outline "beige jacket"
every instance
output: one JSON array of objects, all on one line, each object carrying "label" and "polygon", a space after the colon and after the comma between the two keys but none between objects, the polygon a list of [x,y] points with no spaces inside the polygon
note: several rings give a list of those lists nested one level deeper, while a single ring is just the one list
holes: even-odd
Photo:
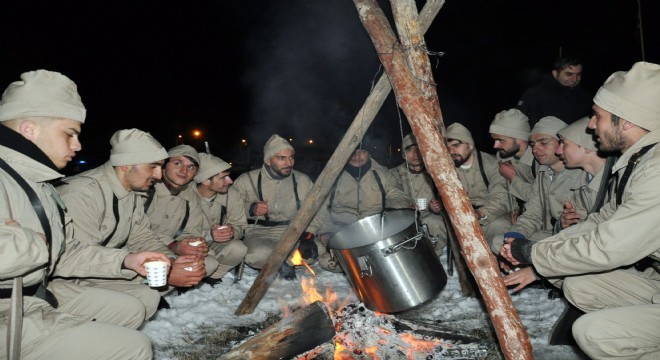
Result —
[{"label": "beige jacket", "polygon": [[[154,185],[155,192],[153,194],[149,207],[146,211],[152,230],[158,234],[164,244],[169,245],[174,239],[178,241],[187,238],[202,236],[202,223],[203,219],[200,198],[197,196],[185,196],[184,194],[188,188],[194,187],[194,184],[190,184],[177,195],[173,195],[163,182],[159,182]],[[188,215],[186,220],[186,210]],[[143,201],[147,201],[146,197]]]},{"label": "beige jacket", "polygon": [[247,225],[247,220],[243,202],[238,192],[231,186],[226,194],[218,194],[214,197],[210,199],[203,198],[199,193],[196,186],[190,186],[186,191],[186,197],[192,197],[192,193],[200,199],[202,215],[202,228],[204,236],[208,234],[214,224],[231,224],[234,229],[234,238],[238,239],[242,239]]},{"label": "beige jacket", "polygon": [[[240,195],[243,202],[243,208],[248,222],[256,220],[256,216],[250,216],[249,211],[251,204],[257,201],[263,200],[268,201],[268,220],[273,222],[292,221],[298,210],[298,203],[301,205],[311,190],[313,183],[309,177],[303,173],[293,170],[291,175],[282,179],[276,179],[271,176],[264,164],[260,169],[256,169],[245,173],[239,176],[234,183],[233,187]],[[323,221],[317,216],[313,218],[306,231],[317,234]],[[258,228],[263,227],[258,223],[262,223],[265,219],[260,216],[256,226]],[[259,197],[258,192],[259,187],[261,187],[262,198]],[[296,191],[294,191],[294,178],[296,185]],[[261,174],[261,182],[258,181]],[[298,196],[298,201],[296,199],[296,192]]]},{"label": "beige jacket", "polygon": [[[371,159],[371,169],[363,174],[359,182],[346,171],[342,171],[332,188],[323,206],[329,213],[323,231],[336,232],[342,227],[353,223],[361,219],[381,212],[386,209],[412,208],[413,201],[403,190],[402,185],[397,178],[386,168]],[[384,192],[383,193],[376,179],[374,172],[378,173]],[[385,204],[381,201],[384,194]]]},{"label": "beige jacket", "polygon": [[488,181],[488,186],[487,186],[482,174],[478,158],[477,149],[473,154],[473,160],[472,164],[469,168],[457,167],[456,170],[459,178],[473,206],[486,216],[491,219],[510,213],[509,204],[507,198],[506,179],[499,172],[499,164],[497,158],[493,155],[482,152],[480,152],[483,162],[484,172]]},{"label": "beige jacket", "polygon": [[510,195],[523,201],[526,202],[530,199],[534,190],[534,183],[535,181],[534,172],[538,170],[540,166],[533,156],[531,148],[528,147],[523,156],[519,159],[512,158],[501,159],[498,153],[497,161],[510,161],[518,174],[508,186],[508,190]]},{"label": "beige jacket", "polygon": [[[556,276],[563,276],[606,271],[633,264],[641,259],[650,255],[660,258],[660,228],[657,223],[660,216],[660,187],[657,182],[660,177],[660,149],[658,144],[643,156],[632,171],[624,191],[621,195],[622,205],[616,206],[616,196],[597,213],[593,213],[583,222],[570,227],[558,234],[534,244],[531,252],[533,264],[540,274],[547,277]],[[653,131],[643,137],[622,155],[614,165],[613,172],[620,178],[623,174],[630,158],[644,146],[660,142],[660,131]],[[660,279],[660,274],[655,275]]]},{"label": "beige jacket", "polygon": [[[167,247],[155,232],[150,229],[150,222],[144,211],[143,198],[141,193],[126,190],[120,182],[112,165],[108,162],[103,165],[65,180],[63,185],[59,186],[58,190],[67,207],[72,218],[77,239],[93,245],[100,245],[111,248],[124,248],[132,252],[149,251],[161,252],[170,257],[176,257]],[[115,218],[113,207],[113,197],[117,198],[118,219]]]}]

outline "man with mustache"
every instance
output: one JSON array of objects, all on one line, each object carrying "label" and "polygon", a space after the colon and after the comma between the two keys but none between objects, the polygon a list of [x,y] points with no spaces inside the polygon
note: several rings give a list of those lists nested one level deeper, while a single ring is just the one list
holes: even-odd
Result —
[{"label": "man with mustache", "polygon": [[3,342],[0,359],[152,359],[152,350],[149,338],[136,329],[144,322],[144,306],[134,297],[112,290],[87,288],[72,284],[72,294],[62,297],[58,295],[59,286],[52,281],[54,276],[88,277],[133,278],[137,273],[146,274],[143,265],[146,260],[168,260],[165,255],[153,252],[138,252],[89,246],[74,238],[70,218],[51,182],[64,176],[60,172],[82,147],[79,137],[87,114],[74,82],[58,72],[39,70],[23,73],[20,80],[8,85],[0,102],[0,205],[0,334]]},{"label": "man with mustache", "polygon": [[[168,150],[168,156],[162,168],[162,179],[147,191],[144,208],[149,220],[151,228],[176,255],[193,255],[204,259],[207,276],[202,281],[211,285],[220,281],[225,272],[217,273],[218,264],[214,256],[209,256],[209,247],[206,241],[202,236],[202,223],[203,219],[200,198],[194,194],[192,181],[199,168],[200,160],[197,152],[191,145],[179,145]],[[189,287],[178,287],[179,294],[187,291]]]},{"label": "man with mustache", "polygon": [[[242,198],[248,220],[248,225],[244,242],[248,249],[245,259],[246,264],[256,269],[261,269],[263,265],[275,248],[280,239],[314,184],[307,175],[292,169],[295,163],[295,152],[293,146],[285,139],[274,133],[264,145],[264,163],[261,168],[250,171],[239,176],[234,184]],[[321,226],[321,221],[317,215],[300,237],[299,249],[303,257],[309,261],[315,261],[318,257],[319,253],[314,234],[318,233]],[[285,262],[280,270],[281,276],[288,280],[295,279],[295,268]]]},{"label": "man with mustache", "polygon": [[459,123],[453,123],[446,128],[446,135],[448,148],[455,165],[458,176],[476,213],[487,240],[506,231],[511,225],[511,209],[507,198],[508,196],[505,184],[506,180],[500,175],[498,163],[496,156],[479,151],[475,148],[474,141],[470,132],[466,127]]},{"label": "man with mustache", "polygon": [[638,61],[629,71],[614,72],[605,82],[594,97],[593,114],[588,125],[597,135],[600,151],[621,151],[621,155],[613,167],[618,179],[617,195],[597,213],[551,237],[535,243],[525,239],[511,239],[502,248],[501,255],[513,264],[530,264],[543,277],[563,278],[562,288],[568,301],[586,313],[575,322],[572,331],[578,345],[590,358],[605,359],[651,359],[660,357],[660,250],[660,236],[658,224],[658,210],[660,206],[660,187],[656,186],[660,173],[660,153],[657,145],[660,139],[660,65]]},{"label": "man with mustache", "polygon": [[[205,276],[204,259],[194,255],[176,256],[150,227],[150,222],[144,211],[143,195],[162,177],[162,165],[168,154],[158,141],[149,134],[137,129],[126,129],[115,132],[110,141],[112,147],[109,161],[99,167],[66,179],[58,190],[68,209],[73,221],[76,237],[89,244],[131,251],[159,251],[174,259],[168,278],[168,285],[180,287],[189,287],[198,283]],[[135,296],[142,301],[145,307],[145,319],[149,319],[156,311],[161,303],[160,293],[144,284],[144,279],[138,277],[130,281],[119,279],[115,280],[87,279],[79,283],[89,286],[111,289],[128,293]]]}]

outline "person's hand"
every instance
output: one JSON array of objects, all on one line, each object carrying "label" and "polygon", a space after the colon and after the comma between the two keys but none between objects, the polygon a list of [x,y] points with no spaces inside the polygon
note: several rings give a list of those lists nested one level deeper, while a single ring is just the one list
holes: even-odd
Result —
[{"label": "person's hand", "polygon": [[509,286],[518,285],[512,290],[515,292],[520,291],[528,285],[539,279],[537,279],[531,266],[527,266],[520,269],[511,273],[503,278],[505,286]]},{"label": "person's hand", "polygon": [[515,266],[521,264],[512,256],[511,251],[511,242],[515,240],[516,239],[512,237],[508,237],[504,239],[504,243],[500,249],[500,255],[506,260],[510,263]]},{"label": "person's hand", "polygon": [[314,234],[307,232],[303,232],[299,239],[298,251],[299,251],[303,259],[308,260],[314,260],[318,259],[318,248],[314,240]]},{"label": "person's hand", "polygon": [[433,200],[430,200],[428,205],[431,212],[432,212],[435,214],[439,214],[443,208],[442,203],[440,200],[436,199],[431,199]]},{"label": "person's hand", "polygon": [[203,238],[199,237],[200,238],[187,238],[180,241],[175,241],[171,247],[171,249],[175,254],[180,255],[193,255],[203,257],[207,256],[208,252],[208,243]]},{"label": "person's hand", "polygon": [[517,176],[517,172],[514,166],[512,165],[510,161],[503,161],[499,163],[499,170],[500,174],[510,182]]},{"label": "person's hand", "polygon": [[214,224],[211,232],[211,236],[215,242],[221,243],[226,242],[230,240],[234,237],[234,227],[230,224],[222,225]]},{"label": "person's hand", "polygon": [[580,216],[575,209],[571,201],[566,200],[562,213],[560,217],[560,224],[563,229],[567,229],[566,228],[579,222]]},{"label": "person's hand", "polygon": [[193,255],[183,255],[174,260],[171,265],[171,269],[168,278],[168,284],[177,287],[190,287],[197,284],[206,276],[206,272],[204,264],[204,259]]},{"label": "person's hand", "polygon": [[170,267],[170,260],[165,254],[158,252],[154,252],[144,251],[146,252],[130,253],[123,259],[123,264],[126,268],[134,271],[140,275],[146,276],[146,270],[144,267],[144,263],[150,261],[165,261]]},{"label": "person's hand", "polygon": [[268,212],[268,202],[267,200],[265,201],[258,201],[253,203],[252,208],[252,215],[255,216],[263,216],[267,214]]}]

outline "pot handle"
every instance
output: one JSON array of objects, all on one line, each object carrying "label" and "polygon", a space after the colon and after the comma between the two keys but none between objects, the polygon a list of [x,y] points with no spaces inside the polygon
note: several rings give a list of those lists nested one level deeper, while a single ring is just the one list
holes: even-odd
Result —
[{"label": "pot handle", "polygon": [[371,265],[368,259],[369,258],[365,256],[362,256],[358,257],[358,264],[360,268],[360,278],[364,278],[362,277],[367,276],[371,277],[373,273]]},{"label": "pot handle", "polygon": [[[423,233],[417,233],[415,236],[405,239],[400,242],[381,249],[382,253],[386,256],[392,255],[397,252],[402,248],[409,249],[413,249],[417,246],[417,241],[423,237]],[[405,246],[409,243],[415,241],[411,246]]]}]

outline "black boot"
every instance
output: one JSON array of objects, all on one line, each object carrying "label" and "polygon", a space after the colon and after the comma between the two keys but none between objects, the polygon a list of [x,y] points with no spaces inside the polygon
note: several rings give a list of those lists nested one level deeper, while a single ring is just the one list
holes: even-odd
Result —
[{"label": "black boot", "polygon": [[222,282],[222,278],[218,278],[216,279],[208,277],[205,277],[202,281],[207,284],[208,284],[212,287],[214,287],[215,284],[220,283]]},{"label": "black boot", "polygon": [[170,306],[168,302],[161,296],[159,302],[157,309],[157,310],[164,309],[170,309]]},{"label": "black boot", "polygon": [[572,334],[572,327],[574,323],[584,312],[580,310],[571,304],[567,304],[566,308],[554,325],[549,340],[549,345],[568,345],[577,347],[577,344]]},{"label": "black boot", "polygon": [[290,281],[296,279],[295,266],[291,266],[284,262],[284,263],[279,270],[279,276],[285,279]]}]

